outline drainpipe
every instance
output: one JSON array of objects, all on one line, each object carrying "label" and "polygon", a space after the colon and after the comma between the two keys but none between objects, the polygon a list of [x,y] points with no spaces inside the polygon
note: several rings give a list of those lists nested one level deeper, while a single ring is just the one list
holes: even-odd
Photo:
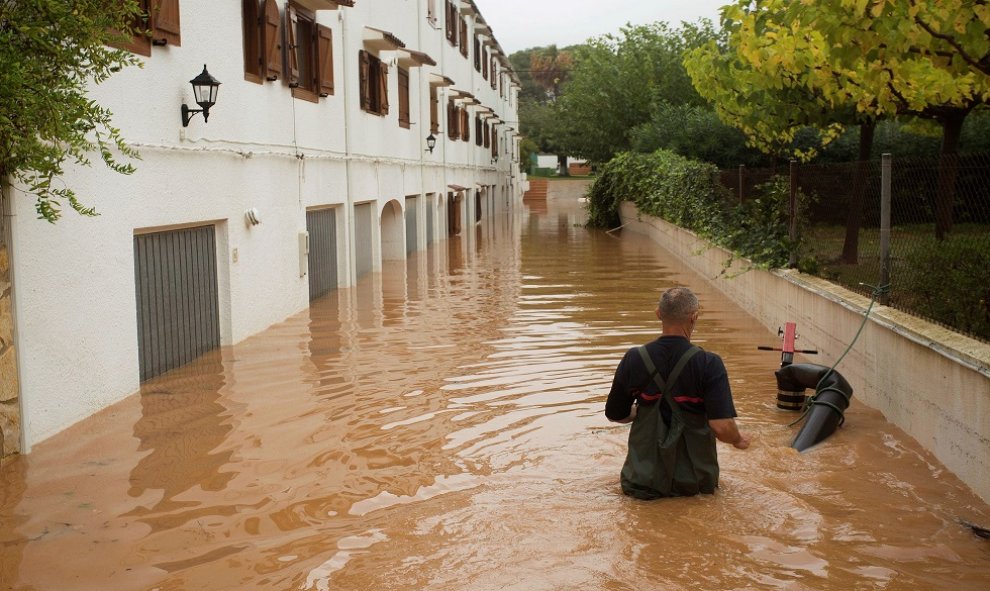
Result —
[{"label": "drainpipe", "polygon": [[[352,286],[356,284],[356,252],[353,252],[353,179],[351,143],[352,126],[349,121],[353,101],[350,89],[352,85],[344,84],[344,111],[343,124],[344,128],[345,176],[346,190],[344,220],[344,249],[347,262],[347,285]],[[349,59],[348,26],[345,16],[346,11],[340,10],[338,14],[338,19],[341,24],[341,40],[343,51],[343,77],[345,81],[359,78],[350,76],[354,73],[348,69],[353,60]]]}]

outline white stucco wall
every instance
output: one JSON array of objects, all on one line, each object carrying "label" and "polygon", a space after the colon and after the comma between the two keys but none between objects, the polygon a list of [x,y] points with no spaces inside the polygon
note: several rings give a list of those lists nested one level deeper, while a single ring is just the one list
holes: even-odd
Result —
[{"label": "white stucco wall", "polygon": [[[140,389],[133,246],[134,234],[204,224],[215,225],[222,343],[230,346],[308,306],[308,276],[300,276],[299,233],[306,230],[306,209],[335,205],[338,218],[339,285],[352,285],[359,259],[380,271],[382,248],[378,224],[388,201],[436,193],[432,209],[422,198],[417,247],[426,248],[426,214],[433,212],[435,241],[446,235],[446,211],[440,203],[453,183],[474,189],[479,183],[509,190],[512,204],[521,201],[518,166],[502,156],[494,165],[486,148],[470,143],[446,138],[446,89],[441,89],[441,130],[434,153],[426,152],[425,137],[429,132],[429,73],[439,73],[454,80],[454,88],[469,91],[502,118],[503,151],[516,149],[509,128],[518,129],[514,91],[505,100],[444,37],[441,1],[439,29],[427,22],[425,0],[379,0],[316,13],[317,22],[333,29],[335,93],[315,103],[295,98],[282,80],[258,84],[244,79],[241,3],[181,1],[182,45],[153,48],[143,67],[125,70],[92,91],[92,98],[111,109],[125,139],[142,153],[134,175],[112,174],[97,161],[92,167],[68,167],[62,180],[102,215],[84,219],[69,210],[56,226],[35,219],[33,196],[13,191],[11,235],[24,449]],[[410,129],[398,127],[397,67],[389,68],[390,114],[382,118],[360,110],[357,57],[365,25],[389,31],[411,48],[428,53],[438,65],[410,69]],[[189,82],[205,65],[222,84],[208,123],[199,114],[183,129],[178,112],[183,101],[195,109]],[[355,203],[368,203],[371,227],[354,230]],[[262,223],[246,224],[244,212],[256,207]],[[388,248],[389,257],[402,258],[405,247]],[[385,51],[379,56],[391,65],[397,53]]]}]

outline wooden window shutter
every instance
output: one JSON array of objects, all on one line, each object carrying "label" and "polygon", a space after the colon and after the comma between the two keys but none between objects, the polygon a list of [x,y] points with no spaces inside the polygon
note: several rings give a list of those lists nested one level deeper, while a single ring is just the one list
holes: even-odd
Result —
[{"label": "wooden window shutter", "polygon": [[378,63],[379,71],[379,109],[378,111],[380,115],[388,115],[389,111],[388,90],[388,66],[379,61]]},{"label": "wooden window shutter", "polygon": [[465,18],[461,17],[460,20],[460,52],[464,57],[468,57],[468,44],[469,42],[467,32],[467,22]]},{"label": "wooden window shutter", "polygon": [[457,124],[459,120],[459,115],[453,100],[449,100],[447,107],[447,129],[448,137],[452,140],[456,140],[459,135]]},{"label": "wooden window shutter", "polygon": [[480,40],[477,34],[475,34],[473,42],[474,50],[474,66],[477,71],[481,72],[481,45]]},{"label": "wooden window shutter", "polygon": [[492,89],[495,90],[497,86],[497,66],[495,56],[491,56],[491,66],[490,68],[491,72],[491,76],[490,80]]},{"label": "wooden window shutter", "polygon": [[277,80],[282,72],[281,19],[277,0],[264,0],[263,11],[263,54],[262,59],[264,64],[265,78],[271,81]]},{"label": "wooden window shutter", "polygon": [[317,25],[317,54],[318,92],[321,97],[325,97],[334,94],[333,38],[331,29],[323,25]]},{"label": "wooden window shutter", "polygon": [[498,152],[498,137],[495,125],[493,123],[491,134],[492,138],[492,142],[491,146],[492,150],[492,155],[493,157],[497,156]]},{"label": "wooden window shutter", "polygon": [[490,147],[490,132],[489,127],[486,123],[483,127],[483,131],[484,137],[483,144],[485,148]]},{"label": "wooden window shutter", "polygon": [[[150,57],[152,42],[149,34],[150,16],[149,4],[150,0],[139,0],[140,14],[129,23],[131,32],[129,39],[113,44],[113,46],[139,55]],[[113,30],[114,33],[120,33],[120,31]]]},{"label": "wooden window shutter", "polygon": [[297,52],[297,44],[296,35],[298,16],[294,7],[290,5],[286,7],[284,33],[285,31],[286,64],[287,68],[286,73],[286,80],[289,86],[294,88],[299,86],[299,70]]},{"label": "wooden window shutter", "polygon": [[361,108],[367,111],[371,111],[371,95],[370,72],[370,56],[365,50],[359,50],[359,83]]},{"label": "wooden window shutter", "polygon": [[263,42],[263,30],[259,13],[259,0],[242,0],[242,16],[244,63],[245,78],[260,83],[263,77],[261,54]]},{"label": "wooden window shutter", "polygon": [[466,108],[461,111],[461,139],[466,142],[470,141],[470,124],[469,115]]},{"label": "wooden window shutter", "polygon": [[171,44],[177,46],[181,46],[179,0],[154,0],[154,9],[152,15],[153,30],[152,42],[157,45]]},{"label": "wooden window shutter", "polygon": [[482,65],[482,74],[484,79],[488,80],[489,66],[489,60],[488,56],[487,47],[482,48],[482,55],[481,59]]},{"label": "wooden window shutter", "polygon": [[437,88],[431,85],[430,88],[430,130],[431,134],[435,134],[439,132],[439,102]]},{"label": "wooden window shutter", "polygon": [[446,0],[445,7],[445,33],[448,41],[456,45],[456,10],[450,0]]},{"label": "wooden window shutter", "polygon": [[399,109],[398,118],[400,127],[409,128],[411,123],[410,118],[409,76],[408,70],[398,68],[398,103]]}]

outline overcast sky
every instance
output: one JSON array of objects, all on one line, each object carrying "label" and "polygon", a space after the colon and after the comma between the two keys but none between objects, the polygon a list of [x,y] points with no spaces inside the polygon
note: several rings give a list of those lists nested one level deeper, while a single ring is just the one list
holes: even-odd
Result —
[{"label": "overcast sky", "polygon": [[527,48],[555,44],[561,47],[584,42],[589,37],[616,32],[627,23],[637,24],[664,21],[676,27],[683,21],[694,22],[703,16],[718,24],[718,9],[731,0],[474,0],[484,18],[492,28],[496,39],[508,54]]}]

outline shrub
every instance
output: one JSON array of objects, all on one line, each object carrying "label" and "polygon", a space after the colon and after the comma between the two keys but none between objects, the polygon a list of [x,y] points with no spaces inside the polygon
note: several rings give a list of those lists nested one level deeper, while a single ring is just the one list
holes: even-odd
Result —
[{"label": "shrub", "polygon": [[914,272],[904,273],[901,280],[905,282],[898,291],[910,293],[915,301],[914,309],[932,319],[985,339],[990,338],[990,251],[982,244],[963,236],[954,236],[939,243],[937,248],[917,251],[908,255],[908,265]]},{"label": "shrub", "polygon": [[[789,239],[787,212],[789,184],[786,178],[777,177],[755,188],[755,195],[743,204],[729,205],[729,193],[717,180],[718,169],[712,164],[690,160],[666,150],[659,150],[650,154],[628,152],[619,154],[605,165],[588,194],[589,226],[612,229],[619,225],[618,205],[622,201],[633,201],[642,213],[658,217],[689,230],[762,266],[779,267],[785,265],[795,243]],[[808,199],[801,195],[803,211]]]}]

